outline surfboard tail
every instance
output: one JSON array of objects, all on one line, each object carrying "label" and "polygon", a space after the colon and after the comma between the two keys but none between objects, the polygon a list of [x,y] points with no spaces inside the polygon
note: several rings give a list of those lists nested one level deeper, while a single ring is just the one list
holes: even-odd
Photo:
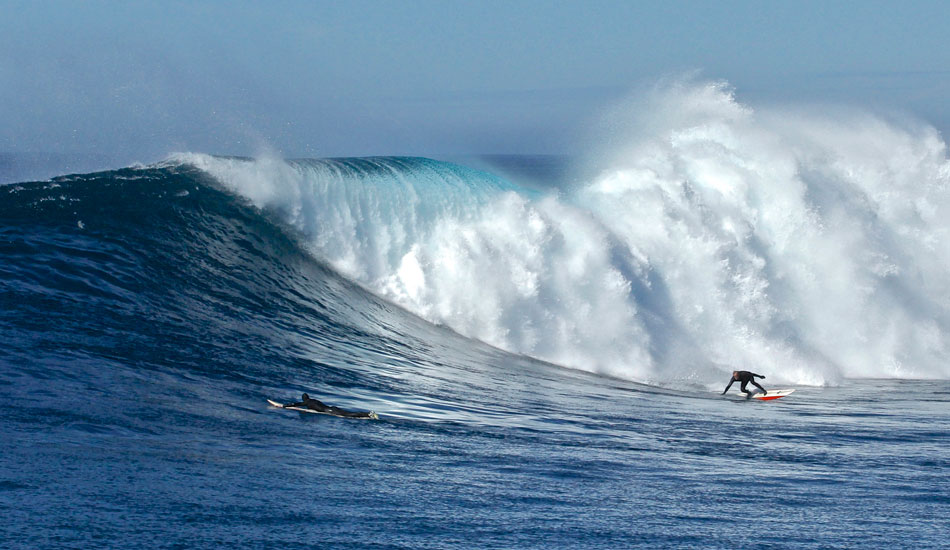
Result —
[{"label": "surfboard tail", "polygon": [[758,393],[751,396],[753,398],[760,400],[773,400],[781,398],[786,396],[794,392],[794,389],[785,389],[781,390],[771,390],[765,393]]}]

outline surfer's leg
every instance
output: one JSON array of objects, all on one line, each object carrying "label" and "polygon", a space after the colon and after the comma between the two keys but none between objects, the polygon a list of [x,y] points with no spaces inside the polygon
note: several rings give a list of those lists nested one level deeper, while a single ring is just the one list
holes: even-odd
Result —
[{"label": "surfer's leg", "polygon": [[369,418],[371,417],[370,413],[349,411],[333,406],[331,406],[330,409],[332,413],[338,416],[353,418]]},{"label": "surfer's leg", "polygon": [[767,390],[763,387],[753,380],[751,383],[758,388],[762,390],[763,393],[767,393]]},{"label": "surfer's leg", "polygon": [[752,393],[751,391],[747,390],[747,386],[748,382],[746,381],[742,381],[740,386],[740,390],[744,393],[745,393],[747,399],[751,397]]}]

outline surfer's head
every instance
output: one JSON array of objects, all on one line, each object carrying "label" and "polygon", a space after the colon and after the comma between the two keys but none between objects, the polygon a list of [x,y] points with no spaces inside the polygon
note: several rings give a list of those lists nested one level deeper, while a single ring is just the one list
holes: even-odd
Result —
[{"label": "surfer's head", "polygon": [[732,373],[732,377],[733,379],[737,379],[738,377],[738,371],[733,371]]},{"label": "surfer's head", "polygon": [[308,394],[304,393],[302,395],[302,401],[308,401],[310,398]]}]

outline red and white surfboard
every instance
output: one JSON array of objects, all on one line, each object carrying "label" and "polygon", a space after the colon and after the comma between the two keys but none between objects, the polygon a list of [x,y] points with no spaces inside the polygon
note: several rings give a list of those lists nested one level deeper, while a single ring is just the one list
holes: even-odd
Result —
[{"label": "red and white surfboard", "polygon": [[751,397],[756,399],[763,400],[772,400],[781,398],[786,396],[794,392],[794,389],[784,389],[782,390],[770,390],[765,393],[757,393],[752,395]]}]

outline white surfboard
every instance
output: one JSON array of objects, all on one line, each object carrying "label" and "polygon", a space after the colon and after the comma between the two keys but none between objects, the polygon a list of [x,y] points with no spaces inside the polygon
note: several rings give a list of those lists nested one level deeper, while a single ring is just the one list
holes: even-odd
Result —
[{"label": "white surfboard", "polygon": [[318,411],[311,409],[300,407],[287,406],[269,399],[266,400],[272,406],[288,410],[292,410],[300,412],[318,414],[325,414],[333,416],[337,416],[343,418],[348,418],[379,419],[378,415],[374,411],[370,411],[367,417],[355,417],[338,415],[328,412]]},{"label": "white surfboard", "polygon": [[756,393],[751,396],[752,398],[762,400],[772,400],[781,398],[793,393],[796,389],[783,389],[781,390],[770,390],[764,393]]}]

